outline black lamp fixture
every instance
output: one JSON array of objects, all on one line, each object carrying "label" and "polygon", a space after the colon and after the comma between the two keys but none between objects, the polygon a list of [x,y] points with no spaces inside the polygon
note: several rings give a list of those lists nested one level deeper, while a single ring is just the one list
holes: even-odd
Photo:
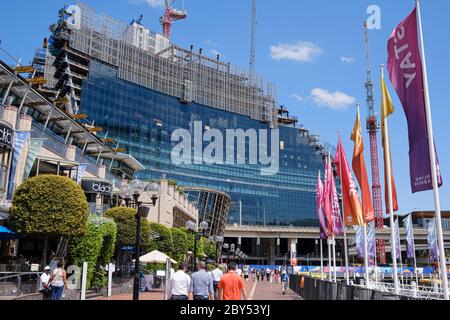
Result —
[{"label": "black lamp fixture", "polygon": [[192,265],[192,270],[197,271],[196,263],[197,257],[197,243],[201,238],[201,237],[206,235],[206,231],[208,230],[209,226],[208,222],[204,221],[202,221],[197,227],[197,223],[196,223],[192,221],[187,221],[185,225],[186,229],[190,232],[194,233],[194,253]]}]

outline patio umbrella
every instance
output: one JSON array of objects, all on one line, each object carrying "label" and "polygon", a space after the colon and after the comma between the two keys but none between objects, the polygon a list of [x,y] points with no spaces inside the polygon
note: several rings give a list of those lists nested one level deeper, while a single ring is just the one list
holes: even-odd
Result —
[{"label": "patio umbrella", "polygon": [[172,264],[176,264],[177,262],[173,259],[162,253],[156,250],[155,251],[148,253],[145,255],[141,256],[139,260],[140,260],[141,263],[145,263],[149,264],[154,263],[166,263],[167,259],[171,259],[170,260]]},{"label": "patio umbrella", "polygon": [[13,240],[17,238],[16,234],[14,232],[3,226],[0,226],[0,240]]}]

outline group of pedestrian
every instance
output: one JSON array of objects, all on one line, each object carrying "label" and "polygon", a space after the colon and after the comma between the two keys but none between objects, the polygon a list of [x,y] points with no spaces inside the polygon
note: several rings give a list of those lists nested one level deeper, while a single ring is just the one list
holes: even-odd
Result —
[{"label": "group of pedestrian", "polygon": [[64,288],[67,288],[67,275],[62,262],[58,262],[57,268],[52,271],[50,267],[46,266],[44,269],[44,273],[40,276],[39,287],[39,291],[43,296],[43,300],[62,300]]},{"label": "group of pedestrian", "polygon": [[237,274],[237,267],[235,262],[230,263],[225,274],[218,266],[210,272],[207,271],[207,266],[205,262],[198,263],[198,271],[193,273],[191,277],[187,274],[188,268],[186,263],[181,263],[177,272],[170,277],[168,291],[170,300],[195,300],[199,301],[204,300],[247,300],[245,289],[245,283],[242,277]]}]

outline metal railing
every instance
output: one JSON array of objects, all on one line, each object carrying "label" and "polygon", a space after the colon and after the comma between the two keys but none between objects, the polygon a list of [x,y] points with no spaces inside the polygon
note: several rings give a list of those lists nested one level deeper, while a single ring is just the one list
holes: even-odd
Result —
[{"label": "metal railing", "polygon": [[31,294],[38,293],[39,289],[39,285],[40,277],[42,273],[38,272],[2,272],[0,275],[0,295],[5,296],[13,296],[11,295],[19,296],[23,294]]}]

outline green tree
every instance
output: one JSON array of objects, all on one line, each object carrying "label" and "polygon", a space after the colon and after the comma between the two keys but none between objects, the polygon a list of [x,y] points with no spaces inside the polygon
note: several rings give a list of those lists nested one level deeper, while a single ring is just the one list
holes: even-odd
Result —
[{"label": "green tree", "polygon": [[44,238],[43,255],[42,259],[43,263],[47,262],[47,255],[48,237],[53,236],[63,236],[68,237],[84,235],[87,232],[89,212],[88,205],[84,192],[79,185],[69,178],[60,176],[50,175],[42,175],[26,180],[16,191],[14,197],[10,213],[13,227],[18,233],[25,234],[43,236]]},{"label": "green tree", "polygon": [[150,246],[149,251],[157,250],[169,256],[171,256],[173,252],[174,246],[171,229],[167,228],[167,227],[161,224],[155,223],[150,223]]},{"label": "green tree", "polygon": [[87,287],[102,288],[106,283],[106,273],[103,267],[110,263],[114,254],[114,245],[116,237],[116,223],[111,219],[106,219],[95,216],[91,216],[89,220],[88,230],[86,234],[82,236],[72,238],[68,246],[68,253],[69,261],[74,265],[81,267],[84,261],[88,263],[87,282]]},{"label": "green tree", "polygon": [[188,249],[188,237],[187,232],[185,229],[177,228],[173,228],[172,230],[173,244],[173,259],[177,261],[177,263],[180,263],[184,261],[186,253],[187,253]]},{"label": "green tree", "polygon": [[[135,246],[136,240],[136,210],[131,208],[121,207],[116,207],[109,210],[105,213],[105,217],[113,219],[115,221],[117,228],[116,244],[115,248],[116,254],[119,254],[121,250],[124,246]],[[145,218],[141,218],[141,247],[144,252],[149,250],[150,240],[150,227],[149,223]]]}]

